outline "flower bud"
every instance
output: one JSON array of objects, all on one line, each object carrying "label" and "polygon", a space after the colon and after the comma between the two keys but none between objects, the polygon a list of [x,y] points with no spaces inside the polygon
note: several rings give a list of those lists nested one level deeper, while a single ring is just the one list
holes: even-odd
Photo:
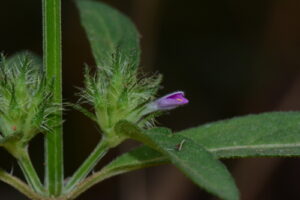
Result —
[{"label": "flower bud", "polygon": [[148,104],[145,114],[157,111],[170,110],[186,104],[190,101],[184,97],[184,92],[180,91],[178,91],[166,95]]}]

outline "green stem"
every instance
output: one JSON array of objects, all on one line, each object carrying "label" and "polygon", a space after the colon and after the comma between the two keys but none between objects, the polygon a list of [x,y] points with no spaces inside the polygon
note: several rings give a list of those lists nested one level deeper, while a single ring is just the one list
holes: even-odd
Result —
[{"label": "green stem", "polygon": [[26,196],[30,199],[35,200],[39,200],[44,199],[44,197],[40,195],[35,192],[26,184],[22,181],[16,177],[8,173],[1,169],[0,170],[0,180],[8,184],[16,189]]},{"label": "green stem", "polygon": [[40,180],[32,163],[28,153],[27,149],[24,149],[23,153],[18,157],[17,156],[18,163],[22,170],[26,180],[28,183],[37,193],[42,194],[44,193],[44,188]]},{"label": "green stem", "polygon": [[101,140],[95,148],[94,150],[84,162],[77,170],[68,182],[65,188],[65,192],[67,193],[70,191],[82,180],[90,173],[102,157],[106,154],[109,149],[109,146],[106,140]]},{"label": "green stem", "polygon": [[160,156],[162,157],[157,157],[153,159],[145,160],[142,162],[133,163],[133,164],[128,163],[124,165],[123,166],[110,164],[100,170],[100,171],[96,172],[88,177],[82,181],[71,191],[67,194],[66,195],[66,199],[72,200],[75,199],[84,192],[96,184],[111,177],[121,174],[136,170],[158,165],[165,164],[169,162],[164,156]]},{"label": "green stem", "polygon": [[[54,102],[61,105],[62,103],[62,87],[61,83],[62,81],[61,74],[62,76],[61,65],[61,4],[60,0],[43,0],[43,30],[44,66],[47,73],[47,78],[50,80],[54,80],[53,99]],[[63,181],[64,177],[63,172],[63,141],[62,137],[63,135],[62,126],[60,125],[53,132],[46,134],[45,143],[45,182],[50,196],[59,196],[63,189]],[[56,124],[62,124],[62,112],[60,111],[59,115],[55,118],[55,122],[52,123]]]},{"label": "green stem", "polygon": [[97,172],[94,174],[85,179],[77,185],[77,187],[70,191],[66,194],[66,199],[72,200],[76,198],[91,187],[96,184],[112,176],[117,175],[117,174],[108,173],[111,171],[100,170],[102,171]]}]

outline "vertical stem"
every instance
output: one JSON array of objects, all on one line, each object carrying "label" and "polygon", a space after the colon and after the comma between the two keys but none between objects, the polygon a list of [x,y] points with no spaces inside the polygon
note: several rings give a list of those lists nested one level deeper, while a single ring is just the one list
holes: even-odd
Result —
[{"label": "vertical stem", "polygon": [[[48,79],[54,79],[54,102],[61,105],[62,101],[62,93],[61,62],[61,4],[60,0],[43,0],[43,35],[44,65],[47,75]],[[45,135],[45,183],[48,190],[50,196],[57,196],[61,193],[63,185],[63,142],[62,138],[63,134],[62,127],[61,125],[52,132]],[[56,118],[54,123],[57,124],[62,124],[62,114],[60,110],[60,114]]]}]

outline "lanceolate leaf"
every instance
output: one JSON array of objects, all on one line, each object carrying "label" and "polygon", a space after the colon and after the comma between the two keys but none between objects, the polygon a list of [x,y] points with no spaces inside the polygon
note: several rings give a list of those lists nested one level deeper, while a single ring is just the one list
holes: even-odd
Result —
[{"label": "lanceolate leaf", "polygon": [[189,129],[176,133],[189,138],[198,144],[202,145],[207,149],[218,157],[226,158],[231,157],[267,156],[300,156],[300,112],[271,112],[255,115],[250,115],[212,123]]},{"label": "lanceolate leaf", "polygon": [[[300,156],[300,112],[273,112],[254,115],[249,115],[207,124],[194,128],[185,130],[175,134],[181,135],[190,139],[204,147],[218,158],[239,157],[262,156]],[[118,157],[99,172],[92,175],[90,181],[79,186],[83,188],[88,188],[106,178],[133,170],[144,168],[169,162],[168,157],[146,146],[142,146],[135,149]],[[146,132],[150,134],[158,131],[162,131],[166,134],[168,133],[167,129],[155,129]],[[186,144],[184,143],[182,149]]]},{"label": "lanceolate leaf", "polygon": [[[300,156],[300,112],[273,112],[254,115],[249,115],[207,124],[198,127],[185,130],[175,134],[183,135],[198,143],[219,158],[240,157],[267,156]],[[124,169],[122,173],[126,172],[126,169],[139,169],[148,166],[152,166],[147,164],[149,160],[153,160],[157,161],[154,165],[162,164],[167,161],[167,157],[161,154],[154,153],[151,148],[143,146],[120,156],[114,162],[109,165],[109,169],[115,169],[120,171]],[[148,154],[147,158],[131,156],[132,151],[136,153],[141,151],[141,154]],[[151,131],[152,133],[155,129]]]},{"label": "lanceolate leaf", "polygon": [[125,16],[116,10],[107,5],[103,3],[98,2],[89,0],[77,0],[77,5],[79,9],[81,22],[85,30],[89,40],[96,63],[98,66],[103,67],[111,66],[112,62],[112,55],[118,52],[121,54],[121,62],[132,62],[136,67],[139,63],[140,52],[139,41],[139,35],[135,27],[131,21]]},{"label": "lanceolate leaf", "polygon": [[187,138],[170,133],[166,133],[164,128],[161,132],[158,128],[150,132],[143,132],[138,128],[128,122],[122,121],[117,125],[116,130],[119,134],[124,134],[134,139],[144,143],[160,152],[164,155],[176,166],[181,170],[192,180],[197,184],[212,193],[226,200],[233,200],[238,199],[238,191],[231,176],[223,164],[214,158],[215,157],[199,145]]}]

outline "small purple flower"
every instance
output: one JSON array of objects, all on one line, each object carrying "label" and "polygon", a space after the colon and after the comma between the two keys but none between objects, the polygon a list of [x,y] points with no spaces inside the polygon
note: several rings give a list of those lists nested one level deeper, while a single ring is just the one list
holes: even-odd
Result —
[{"label": "small purple flower", "polygon": [[179,106],[187,104],[189,101],[184,96],[184,92],[180,91],[177,91],[164,96],[148,104],[147,113],[148,113],[160,110],[170,110],[175,108]]}]

